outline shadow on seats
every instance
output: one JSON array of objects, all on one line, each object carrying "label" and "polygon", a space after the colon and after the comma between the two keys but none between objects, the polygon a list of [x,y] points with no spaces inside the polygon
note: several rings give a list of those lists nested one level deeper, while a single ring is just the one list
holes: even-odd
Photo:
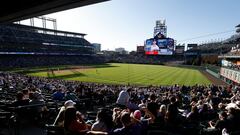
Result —
[{"label": "shadow on seats", "polygon": [[171,133],[166,131],[160,130],[149,130],[147,133],[147,135],[181,135],[179,134]]},{"label": "shadow on seats", "polygon": [[47,135],[64,135],[64,128],[63,127],[59,127],[54,125],[50,125],[46,124],[45,126]]}]

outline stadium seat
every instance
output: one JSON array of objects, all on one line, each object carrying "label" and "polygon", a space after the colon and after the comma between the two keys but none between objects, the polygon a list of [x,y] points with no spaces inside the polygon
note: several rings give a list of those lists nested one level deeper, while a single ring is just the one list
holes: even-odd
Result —
[{"label": "stadium seat", "polygon": [[45,126],[47,135],[64,135],[64,128],[63,127],[59,127],[54,125],[50,125],[46,124]]},{"label": "stadium seat", "polygon": [[232,132],[228,135],[240,135],[240,130]]},{"label": "stadium seat", "polygon": [[149,130],[148,132],[147,130],[147,135],[178,135],[180,134],[171,133],[166,131],[160,130]]}]

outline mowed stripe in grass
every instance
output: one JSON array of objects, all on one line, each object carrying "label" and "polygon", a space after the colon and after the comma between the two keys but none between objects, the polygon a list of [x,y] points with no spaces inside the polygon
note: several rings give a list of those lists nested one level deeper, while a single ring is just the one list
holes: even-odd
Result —
[{"label": "mowed stripe in grass", "polygon": [[[120,64],[112,63],[107,67],[103,67],[88,69],[82,70],[84,69],[64,70],[60,70],[60,72],[55,71],[55,77],[57,78],[69,80],[74,80],[86,82],[110,83],[119,84],[125,84],[148,85],[172,85],[176,84],[185,85],[193,85],[198,84],[203,85],[207,85],[211,83],[209,80],[196,69],[191,69],[179,67],[175,67],[156,65],[133,64]],[[40,71],[42,72],[31,73],[28,75],[47,77],[47,72]],[[78,75],[73,75],[76,74]]]}]

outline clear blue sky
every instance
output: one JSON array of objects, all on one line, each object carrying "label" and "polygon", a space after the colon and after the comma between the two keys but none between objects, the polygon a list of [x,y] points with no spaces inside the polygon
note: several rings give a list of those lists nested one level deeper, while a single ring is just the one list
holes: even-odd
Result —
[{"label": "clear blue sky", "polygon": [[166,19],[166,23],[168,28],[168,37],[171,37],[182,43],[201,43],[205,41],[209,41],[212,39],[217,39],[226,38],[234,34],[234,32],[230,32],[213,36],[209,36],[192,40],[184,40],[204,35],[230,30],[234,30],[236,25],[240,23],[240,0],[113,0],[101,3],[60,12],[48,15],[46,15],[57,19],[58,30],[64,30],[89,34],[85,38],[92,43],[102,43],[102,49],[108,49],[112,50],[118,47],[123,47],[130,51],[135,50],[137,45],[143,45],[145,39],[152,38],[155,21],[161,19]]}]

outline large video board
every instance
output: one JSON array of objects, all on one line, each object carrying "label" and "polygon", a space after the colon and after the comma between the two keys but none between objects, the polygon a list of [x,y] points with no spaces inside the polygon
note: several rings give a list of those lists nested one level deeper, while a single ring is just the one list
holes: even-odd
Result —
[{"label": "large video board", "polygon": [[145,43],[145,54],[148,55],[172,55],[174,51],[174,40],[171,38],[150,38],[152,39],[147,39]]}]

